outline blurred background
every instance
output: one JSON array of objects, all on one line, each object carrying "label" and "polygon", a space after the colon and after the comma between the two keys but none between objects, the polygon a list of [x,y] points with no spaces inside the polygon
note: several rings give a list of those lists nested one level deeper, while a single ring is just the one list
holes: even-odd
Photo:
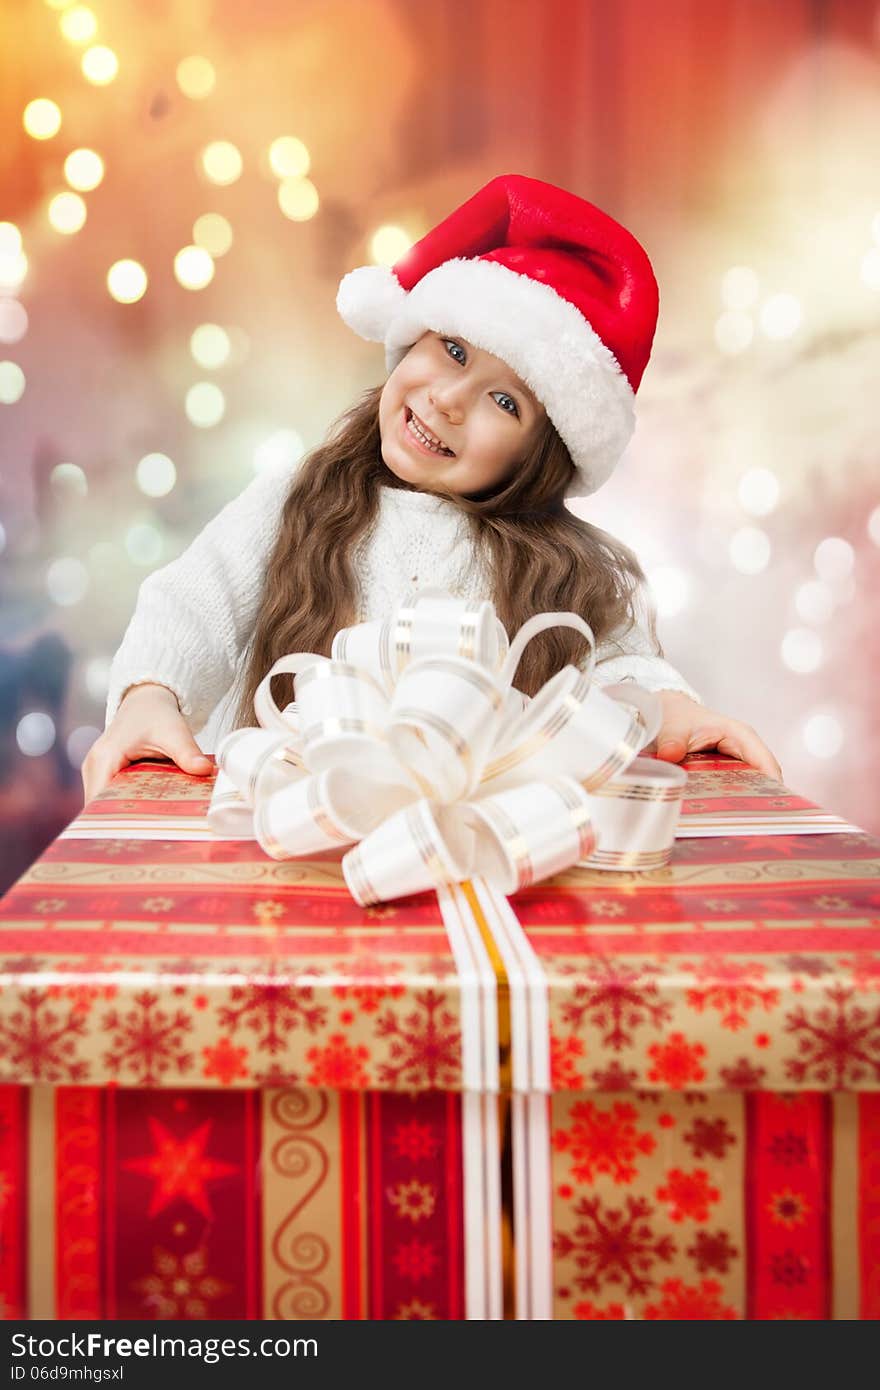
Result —
[{"label": "blurred background", "polygon": [[17,877],[81,807],[79,764],[102,726],[108,668],[145,575],[178,554],[205,522],[261,469],[297,459],[364,387],[383,379],[381,350],[354,338],[334,313],[337,280],[354,265],[392,260],[493,174],[518,171],[559,183],[597,203],[633,230],[650,252],[662,291],[654,359],[641,386],[638,434],[611,482],[577,509],[634,547],[651,579],[665,651],[711,706],[754,724],[780,760],[789,787],[880,834],[877,595],[880,590],[880,159],[880,6],[876,0],[312,0],[1,0],[0,56],[0,889]]}]

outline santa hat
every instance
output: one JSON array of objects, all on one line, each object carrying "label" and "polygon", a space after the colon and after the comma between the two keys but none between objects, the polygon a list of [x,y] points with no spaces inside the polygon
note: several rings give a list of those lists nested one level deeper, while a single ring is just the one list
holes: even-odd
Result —
[{"label": "santa hat", "polygon": [[657,319],[658,290],[648,257],[638,241],[612,218],[576,195],[538,180],[519,175],[503,175],[492,180],[416,243],[393,267],[365,266],[348,273],[340,283],[336,305],[344,321],[364,339],[385,343],[387,368],[391,371],[426,330],[452,334],[505,361],[541,401],[579,470],[569,492],[591,493],[609,477],[634,429],[634,396],[648,360]]}]

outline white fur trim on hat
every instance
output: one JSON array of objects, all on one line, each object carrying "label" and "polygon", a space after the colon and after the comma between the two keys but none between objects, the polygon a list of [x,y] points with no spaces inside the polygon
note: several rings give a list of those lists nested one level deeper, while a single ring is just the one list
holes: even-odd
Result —
[{"label": "white fur trim on hat", "polygon": [[384,266],[373,265],[358,268],[345,275],[339,285],[336,301],[337,309],[344,322],[360,336],[370,341],[384,342],[392,321],[405,305],[407,295],[391,269]]}]

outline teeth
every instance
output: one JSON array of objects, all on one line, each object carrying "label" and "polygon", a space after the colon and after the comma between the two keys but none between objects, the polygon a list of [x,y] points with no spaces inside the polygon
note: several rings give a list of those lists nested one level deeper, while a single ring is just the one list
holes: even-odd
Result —
[{"label": "teeth", "polygon": [[437,438],[429,434],[419,423],[414,413],[410,409],[410,415],[406,425],[424,445],[434,452],[451,455],[452,451],[447,449]]}]

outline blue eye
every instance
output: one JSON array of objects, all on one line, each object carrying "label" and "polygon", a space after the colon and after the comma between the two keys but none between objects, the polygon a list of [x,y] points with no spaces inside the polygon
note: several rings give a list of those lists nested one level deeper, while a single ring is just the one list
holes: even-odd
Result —
[{"label": "blue eye", "polygon": [[[449,356],[463,366],[466,361],[466,354],[463,348],[459,344],[452,340],[442,340],[445,348]],[[455,355],[460,353],[460,357]]]},{"label": "blue eye", "polygon": [[500,407],[504,412],[518,417],[519,411],[516,402],[507,393],[492,393]]}]

